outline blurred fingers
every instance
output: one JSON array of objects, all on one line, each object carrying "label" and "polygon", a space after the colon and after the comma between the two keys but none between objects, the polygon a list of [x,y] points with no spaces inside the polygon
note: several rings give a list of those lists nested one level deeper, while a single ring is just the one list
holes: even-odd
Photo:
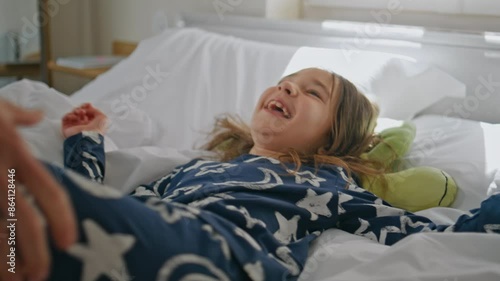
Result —
[{"label": "blurred fingers", "polygon": [[0,100],[0,106],[2,110],[0,110],[0,114],[2,114],[2,117],[5,118],[4,122],[11,122],[16,125],[31,125],[35,124],[41,120],[43,116],[43,112],[36,110],[31,110],[25,109],[4,100]]},{"label": "blurred fingers", "polygon": [[61,249],[65,249],[73,244],[77,239],[77,231],[75,215],[71,202],[68,195],[64,189],[42,165],[28,154],[25,152],[18,156],[24,164],[23,169],[19,169],[19,179],[34,197],[44,216],[47,221],[52,237],[57,247]]},{"label": "blurred fingers", "polygon": [[43,218],[42,218],[33,205],[28,202],[24,195],[23,196],[20,191],[17,195],[16,214],[18,218],[16,238],[17,238],[19,242],[18,249],[20,249],[22,264],[27,277],[31,280],[42,280],[48,277],[50,266],[50,257],[47,237],[46,236]]},{"label": "blurred fingers", "polygon": [[74,122],[78,120],[78,118],[75,114],[71,113],[66,115],[65,115],[62,120],[65,122]]}]

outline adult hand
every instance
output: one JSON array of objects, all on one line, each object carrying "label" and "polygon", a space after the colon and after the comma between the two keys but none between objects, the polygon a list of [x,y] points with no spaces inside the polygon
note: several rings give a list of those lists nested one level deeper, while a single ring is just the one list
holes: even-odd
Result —
[{"label": "adult hand", "polygon": [[[45,280],[50,272],[50,255],[47,235],[43,220],[33,205],[27,200],[26,193],[33,197],[34,201],[40,210],[48,226],[52,239],[57,247],[63,250],[75,243],[77,238],[77,230],[74,212],[68,195],[41,163],[30,154],[21,137],[16,130],[17,125],[33,125],[40,121],[42,116],[41,112],[25,110],[4,100],[0,99],[0,228],[0,261],[1,265],[0,276],[0,281],[21,280],[27,279],[34,280]],[[9,272],[11,256],[13,248],[15,252],[15,273]],[[26,192],[21,192],[20,185],[24,186]],[[8,221],[8,219],[17,219],[17,221]]]}]

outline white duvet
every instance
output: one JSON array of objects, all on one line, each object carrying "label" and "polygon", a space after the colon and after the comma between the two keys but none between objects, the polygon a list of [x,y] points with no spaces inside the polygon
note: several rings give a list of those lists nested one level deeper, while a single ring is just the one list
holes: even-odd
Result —
[{"label": "white duvet", "polygon": [[[338,230],[333,229],[325,232],[313,243],[308,261],[300,278],[304,281],[335,280],[341,281],[356,280],[431,280],[437,281],[484,280],[500,280],[500,235],[469,233],[424,233],[411,236],[390,247]],[[131,143],[122,140],[120,148],[115,144],[113,138],[124,137],[124,133],[117,128],[115,135],[112,131],[106,138],[106,184],[126,192],[138,184],[150,181],[170,171],[176,166],[182,164],[200,153],[192,150],[182,150],[151,145],[136,145],[141,142],[151,144],[155,140],[150,136],[143,139],[131,138]],[[70,99],[41,83],[24,80],[0,89],[0,97],[11,101],[27,108],[37,108],[45,110],[45,117],[41,123],[31,128],[24,128],[20,131],[34,154],[41,159],[62,165],[62,137],[59,131],[61,117],[75,105]],[[449,223],[465,212],[459,209],[447,208],[434,208],[418,213],[429,217],[438,223]],[[144,127],[130,125],[127,132],[132,136],[147,133]],[[138,112],[127,118],[146,118]]]}]

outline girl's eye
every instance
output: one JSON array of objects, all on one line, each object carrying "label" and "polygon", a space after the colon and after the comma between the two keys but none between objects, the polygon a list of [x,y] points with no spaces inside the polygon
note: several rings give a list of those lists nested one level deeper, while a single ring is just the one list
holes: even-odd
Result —
[{"label": "girl's eye", "polygon": [[308,93],[317,97],[320,98],[320,96],[317,92],[313,91],[308,91]]}]

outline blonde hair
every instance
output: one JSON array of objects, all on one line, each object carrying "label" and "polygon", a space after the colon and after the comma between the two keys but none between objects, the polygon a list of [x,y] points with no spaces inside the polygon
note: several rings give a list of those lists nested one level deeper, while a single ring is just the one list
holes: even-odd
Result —
[{"label": "blonde hair", "polygon": [[[362,154],[369,151],[381,139],[374,132],[379,110],[378,106],[372,102],[349,81],[336,73],[330,72],[334,81],[331,93],[331,128],[327,145],[321,147],[312,155],[302,154],[293,149],[289,149],[287,153],[279,156],[281,163],[290,162],[295,164],[295,172],[299,171],[302,164],[313,165],[317,168],[322,164],[336,165],[345,169],[350,177],[353,172],[359,176],[378,176],[385,172],[381,163],[361,158]],[[249,126],[239,117],[231,114],[224,114],[216,118],[215,125],[210,134],[210,139],[202,148],[216,153],[218,161],[229,161],[243,154],[249,153],[254,144]]]}]

